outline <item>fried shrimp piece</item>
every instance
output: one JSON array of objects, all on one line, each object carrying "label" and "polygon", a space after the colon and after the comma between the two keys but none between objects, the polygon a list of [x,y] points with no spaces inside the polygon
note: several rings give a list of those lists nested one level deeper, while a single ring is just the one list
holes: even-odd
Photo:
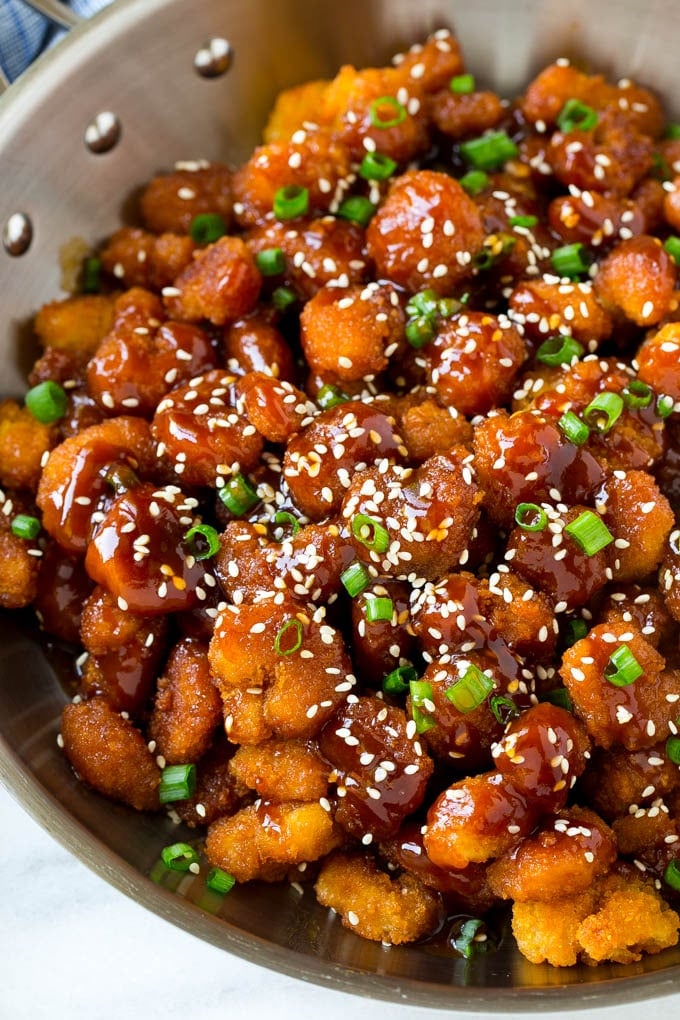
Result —
[{"label": "fried shrimp piece", "polygon": [[176,645],[171,653],[163,676],[159,679],[154,707],[149,724],[149,735],[156,743],[156,750],[170,763],[196,762],[210,747],[214,731],[222,718],[221,703],[218,691],[211,678],[206,646],[194,639],[185,638]]},{"label": "fried shrimp piece", "polygon": [[336,829],[331,816],[319,803],[288,802],[279,804],[261,801],[256,804],[243,808],[233,816],[219,819],[209,827],[206,842],[206,855],[210,863],[227,871],[240,883],[256,879],[264,881],[280,881],[292,867],[303,862],[311,862],[327,855],[343,841],[340,831]]},{"label": "fried shrimp piece", "polygon": [[381,871],[372,859],[365,855],[337,852],[323,862],[315,887],[318,902],[338,912],[345,927],[367,939],[393,944],[411,942],[434,931],[441,918],[442,910],[440,897],[411,874],[404,873],[395,878]]},{"label": "fried shrimp piece", "polygon": [[229,772],[238,782],[255,791],[260,796],[270,801],[313,801],[325,796],[328,788],[330,768],[323,760],[314,745],[298,740],[282,740],[272,739],[256,746],[241,746],[229,763]]},{"label": "fried shrimp piece", "polygon": [[677,943],[680,918],[664,901],[651,883],[636,876],[612,874],[597,880],[590,888],[575,896],[546,902],[533,901],[514,904],[512,928],[520,950],[532,963],[548,962],[554,966],[572,966],[580,959],[591,965],[606,961],[628,963],[640,960],[643,953],[656,953]]},{"label": "fried shrimp piece", "polygon": [[65,753],[71,764],[82,779],[97,791],[112,799],[128,804],[140,811],[157,810],[159,806],[158,789],[161,775],[160,770],[141,732],[134,727],[130,721],[112,709],[103,698],[97,697],[88,701],[66,705],[62,714],[61,732]]},{"label": "fried shrimp piece", "polygon": [[575,807],[561,811],[555,818],[544,823],[536,834],[526,838],[509,854],[492,863],[488,870],[488,879],[492,891],[501,897],[519,902],[536,901],[551,902],[558,898],[575,895],[588,889],[596,877],[607,872],[616,859],[617,852],[614,834],[595,813],[587,809]]}]

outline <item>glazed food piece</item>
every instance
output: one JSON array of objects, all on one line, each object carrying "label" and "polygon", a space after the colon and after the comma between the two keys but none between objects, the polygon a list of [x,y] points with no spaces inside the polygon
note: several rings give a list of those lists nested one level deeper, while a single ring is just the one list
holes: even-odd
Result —
[{"label": "glazed food piece", "polygon": [[383,68],[341,67],[334,79],[299,85],[279,96],[261,144],[241,166],[185,162],[145,185],[136,224],[121,226],[82,267],[82,292],[44,306],[34,323],[40,350],[25,398],[0,405],[0,605],[35,610],[48,638],[75,644],[74,701],[64,709],[60,742],[77,775],[94,790],[139,810],[165,809],[193,831],[199,877],[206,862],[242,883],[287,881],[333,911],[350,932],[387,945],[429,938],[461,913],[491,920],[507,901],[519,950],[530,960],[560,966],[633,961],[677,943],[680,876],[680,425],[678,300],[680,148],[655,96],[638,84],[583,73],[560,59],[509,100],[479,88],[453,35],[442,29]]}]

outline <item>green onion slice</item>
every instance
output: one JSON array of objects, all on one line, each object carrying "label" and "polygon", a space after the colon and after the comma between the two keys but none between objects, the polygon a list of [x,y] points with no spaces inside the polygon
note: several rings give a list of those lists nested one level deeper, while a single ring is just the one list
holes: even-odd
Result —
[{"label": "green onion slice", "polygon": [[672,413],[674,409],[674,401],[672,397],[668,395],[660,395],[657,397],[656,408],[656,413],[660,418],[664,419]]},{"label": "green onion slice", "polygon": [[376,206],[367,198],[363,196],[352,196],[347,198],[342,202],[337,210],[337,216],[365,227],[367,226],[376,211]]},{"label": "green onion slice", "polygon": [[207,213],[195,216],[192,221],[189,228],[189,233],[194,242],[200,245],[208,244],[216,242],[219,238],[227,234],[227,225],[224,219],[218,214],[214,214]]},{"label": "green onion slice", "polygon": [[409,687],[411,702],[411,715],[416,724],[416,731],[421,734],[434,727],[436,722],[432,715],[434,706],[432,684],[425,680],[410,680]]},{"label": "green onion slice", "polygon": [[469,164],[477,170],[488,171],[498,169],[509,160],[517,157],[519,151],[516,145],[505,131],[491,131],[479,137],[460,143],[460,152]]},{"label": "green onion slice", "polygon": [[561,132],[567,133],[575,130],[590,131],[598,124],[598,113],[591,107],[577,99],[571,97],[565,103],[557,119],[557,124]]},{"label": "green onion slice", "polygon": [[551,265],[559,277],[576,278],[587,272],[592,260],[588,251],[583,243],[579,242],[555,248],[551,255]]},{"label": "green onion slice", "polygon": [[82,291],[86,294],[94,294],[99,293],[101,286],[101,275],[102,267],[101,260],[96,257],[89,257],[83,260],[82,273]]},{"label": "green onion slice", "polygon": [[673,764],[680,765],[680,737],[676,736],[671,736],[666,740],[665,751],[667,756]]},{"label": "green onion slice", "polygon": [[409,319],[406,324],[405,331],[406,339],[411,346],[416,349],[421,349],[431,342],[436,333],[436,322],[435,318],[423,315]]},{"label": "green onion slice", "polygon": [[536,359],[544,364],[551,366],[571,365],[575,359],[579,359],[584,352],[584,347],[572,337],[567,335],[556,335],[545,340],[536,351]]},{"label": "green onion slice", "polygon": [[360,594],[371,584],[372,578],[366,566],[358,561],[355,561],[341,574],[340,579],[350,597],[355,597]]},{"label": "green onion slice", "polygon": [[475,665],[470,663],[461,679],[445,690],[445,696],[461,713],[466,714],[473,711],[481,705],[494,688],[494,681]]},{"label": "green onion slice", "polygon": [[25,396],[25,405],[36,420],[44,424],[51,424],[63,418],[67,409],[67,395],[63,388],[57,383],[51,380],[47,380],[40,383],[28,391]]},{"label": "green onion slice", "polygon": [[495,718],[500,725],[506,725],[508,721],[519,716],[520,712],[519,708],[510,697],[502,695],[495,695],[490,698],[489,703],[490,708]]},{"label": "green onion slice", "polygon": [[41,528],[40,522],[36,517],[25,514],[18,514],[12,520],[10,525],[12,534],[16,537],[27,540],[32,540],[36,538],[40,532]]},{"label": "green onion slice", "polygon": [[284,313],[291,305],[295,304],[297,299],[295,293],[291,288],[284,286],[276,287],[272,294],[272,303],[277,310]]},{"label": "green onion slice", "polygon": [[676,891],[680,891],[680,858],[675,858],[670,861],[665,869],[663,877],[667,885]]},{"label": "green onion slice", "polygon": [[291,184],[278,189],[274,196],[273,205],[274,215],[280,220],[289,220],[306,214],[309,208],[309,192],[307,188],[296,184]]},{"label": "green onion slice", "polygon": [[680,139],[680,123],[670,123],[666,128],[663,138],[668,139],[675,140]]},{"label": "green onion slice", "polygon": [[112,487],[117,496],[134,488],[140,484],[140,480],[136,473],[129,464],[123,463],[113,463],[109,468],[104,477],[105,482]]},{"label": "green onion slice", "polygon": [[408,114],[406,109],[395,97],[389,96],[382,96],[372,101],[369,107],[369,117],[371,125],[376,128],[385,129],[397,126],[405,120]]},{"label": "green onion slice", "polygon": [[233,888],[236,883],[234,876],[223,870],[213,866],[208,872],[206,878],[206,884],[208,888],[215,892],[223,895],[229,892]]},{"label": "green onion slice", "polygon": [[380,522],[365,514],[359,513],[352,518],[351,525],[352,534],[359,542],[367,548],[378,553],[383,553],[388,550],[390,543],[389,532]]},{"label": "green onion slice", "polygon": [[409,690],[410,683],[418,678],[417,673],[414,667],[409,665],[399,667],[385,676],[382,682],[383,692],[394,695],[403,693]]},{"label": "green onion slice", "polygon": [[474,92],[475,88],[475,79],[474,75],[468,73],[455,76],[450,80],[449,85],[450,91],[455,94],[470,94]]},{"label": "green onion slice", "polygon": [[206,524],[199,524],[194,526],[185,533],[184,540],[190,545],[193,554],[196,560],[204,560],[212,557],[218,553],[220,549],[220,544],[218,532],[214,527]]},{"label": "green onion slice", "polygon": [[511,227],[515,227],[532,228],[538,224],[538,217],[531,214],[519,215],[510,217],[508,222]]},{"label": "green onion slice", "polygon": [[590,402],[583,412],[583,418],[590,427],[601,433],[606,433],[612,428],[622,413],[624,406],[624,401],[621,395],[607,391],[599,394]]},{"label": "green onion slice", "polygon": [[368,152],[363,158],[358,171],[360,176],[366,180],[371,181],[383,181],[389,179],[394,173],[397,167],[397,162],[388,156],[377,152]]},{"label": "green onion slice", "polygon": [[667,253],[672,257],[676,264],[680,264],[680,237],[675,236],[671,236],[666,239],[663,246]]},{"label": "green onion slice", "polygon": [[573,709],[573,703],[567,689],[563,687],[557,687],[542,694],[540,698],[541,702],[547,702],[571,712]]},{"label": "green onion slice", "polygon": [[283,541],[287,529],[290,529],[291,537],[295,536],[299,531],[301,526],[298,518],[290,512],[286,511],[278,511],[275,515],[273,520],[275,525],[279,526],[275,533],[276,540]]},{"label": "green onion slice", "polygon": [[161,779],[158,791],[161,804],[171,803],[190,799],[195,792],[197,779],[196,768],[195,764],[176,764],[167,766],[161,771]]},{"label": "green onion slice", "polygon": [[640,379],[632,379],[622,392],[623,399],[626,405],[631,408],[643,408],[650,405],[654,395],[651,387]]},{"label": "green onion slice", "polygon": [[583,445],[588,439],[590,435],[590,429],[573,411],[566,411],[558,421],[558,427],[566,438],[571,442],[578,446]]},{"label": "green onion slice", "polygon": [[278,246],[273,248],[265,249],[257,253],[255,261],[258,269],[263,276],[271,276],[278,275],[284,272],[286,265],[285,256],[283,250]]},{"label": "green onion slice", "polygon": [[588,556],[594,555],[609,545],[614,539],[612,534],[599,516],[592,511],[586,510],[564,528],[564,532],[571,536]]},{"label": "green onion slice", "polygon": [[258,494],[247,477],[240,473],[231,477],[218,491],[220,500],[234,516],[240,517],[255,506],[259,500]]},{"label": "green onion slice", "polygon": [[459,179],[459,183],[467,194],[474,197],[482,192],[486,188],[489,183],[489,176],[482,170],[471,170]]},{"label": "green onion slice", "polygon": [[161,858],[166,867],[172,870],[180,872],[188,872],[192,864],[198,864],[200,860],[199,856],[195,849],[186,843],[181,842],[164,847],[161,852]]},{"label": "green onion slice", "polygon": [[319,390],[316,397],[317,403],[322,409],[326,410],[348,401],[349,397],[336,386],[332,384],[325,384]]},{"label": "green onion slice", "polygon": [[533,503],[520,503],[516,508],[514,518],[516,523],[524,530],[531,532],[537,532],[542,531],[547,527],[548,521],[547,515],[544,509],[537,504]]},{"label": "green onion slice", "polygon": [[[299,650],[303,642],[303,627],[302,622],[298,619],[291,619],[282,625],[275,638],[274,647],[277,654],[285,656],[290,655]],[[288,632],[294,632],[294,635]]]},{"label": "green onion slice", "polygon": [[451,943],[454,949],[467,959],[469,959],[478,953],[486,952],[487,948],[487,940],[479,938],[485,927],[484,920],[473,918],[464,923],[457,934],[451,938]]},{"label": "green onion slice", "polygon": [[608,682],[618,687],[629,686],[645,672],[642,667],[626,644],[621,644],[610,656],[604,671],[604,675]]},{"label": "green onion slice", "polygon": [[575,618],[568,621],[564,638],[566,647],[570,647],[578,641],[586,637],[588,632],[588,626],[585,620],[579,618]]},{"label": "green onion slice", "polygon": [[393,616],[394,608],[392,599],[387,597],[376,597],[367,600],[365,606],[365,617],[368,622],[390,622]]},{"label": "green onion slice", "polygon": [[406,304],[406,314],[411,317],[416,317],[420,316],[430,318],[435,317],[439,309],[440,297],[432,288],[427,288],[412,296]]}]

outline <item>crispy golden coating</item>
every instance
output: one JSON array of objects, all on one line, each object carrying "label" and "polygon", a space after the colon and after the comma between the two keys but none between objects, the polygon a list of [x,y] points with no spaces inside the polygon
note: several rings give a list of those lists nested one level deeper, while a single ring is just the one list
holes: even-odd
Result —
[{"label": "crispy golden coating", "polygon": [[656,798],[651,805],[644,808],[639,807],[634,813],[628,813],[614,820],[612,826],[620,853],[654,865],[657,849],[665,850],[669,856],[675,856],[677,844],[680,838],[678,819],[671,814],[668,807],[661,798]]},{"label": "crispy golden coating", "polygon": [[488,91],[477,91],[467,94],[455,94],[448,88],[432,94],[428,107],[431,119],[439,131],[457,141],[466,137],[480,135],[494,127],[501,120],[504,111],[500,99],[495,93]]},{"label": "crispy golden coating", "polygon": [[39,551],[35,541],[21,538],[14,535],[11,530],[10,523],[14,516],[15,508],[14,501],[0,491],[0,562],[2,566],[0,573],[0,606],[6,609],[21,608],[31,603],[36,596],[40,563],[40,556],[31,555],[30,550]]},{"label": "crispy golden coating", "polygon": [[306,359],[313,372],[332,372],[342,381],[352,381],[382,372],[403,336],[404,318],[396,292],[391,288],[371,284],[364,288],[357,286],[345,288],[330,287],[320,290],[305,306],[301,315],[301,340]]},{"label": "crispy golden coating", "polygon": [[472,428],[468,421],[453,407],[441,407],[433,399],[425,399],[421,403],[408,407],[399,418],[399,429],[410,458],[417,462],[425,461],[436,454],[445,452],[452,447],[461,445],[470,446],[472,438]]},{"label": "crispy golden coating", "polygon": [[34,326],[36,334],[43,347],[53,347],[62,350],[91,355],[110,328],[113,320],[115,295],[79,295],[64,300],[51,302],[43,306],[38,313]]},{"label": "crispy golden coating", "polygon": [[392,877],[379,869],[373,859],[365,855],[338,852],[323,862],[315,887],[318,902],[338,912],[344,926],[367,939],[392,944],[400,944],[413,941],[435,931],[441,919],[442,909],[440,897],[411,874],[407,873]]},{"label": "crispy golden coating", "polygon": [[223,325],[248,313],[255,307],[261,284],[261,278],[249,250],[240,238],[226,236],[196,253],[194,258],[175,279],[173,288],[166,290],[165,303],[169,316],[182,321],[197,322],[206,319],[216,325]]},{"label": "crispy golden coating", "polygon": [[569,335],[592,350],[611,335],[613,324],[610,313],[602,306],[590,282],[560,283],[538,279],[521,281],[512,292],[509,301],[511,320],[524,326],[524,338],[539,344],[549,336],[556,333]]},{"label": "crispy golden coating", "polygon": [[251,789],[267,801],[316,801],[327,795],[330,769],[329,765],[323,760],[314,746],[299,740],[270,740],[255,746],[244,746],[239,748],[231,760],[229,768],[230,773],[238,782]]},{"label": "crispy golden coating", "polygon": [[187,800],[174,802],[173,808],[184,822],[192,828],[209,825],[214,821],[225,816],[234,814],[238,808],[251,801],[252,793],[232,775],[229,765],[234,749],[224,738],[217,735],[210,749],[196,764],[197,778],[196,788],[193,796]]},{"label": "crispy golden coating", "polygon": [[488,870],[488,879],[491,889],[496,895],[519,902],[537,901],[550,902],[560,898],[574,896],[588,889],[596,878],[608,871],[616,859],[617,851],[614,833],[595,813],[587,809],[574,807],[562,811],[553,819],[544,823],[537,833],[526,838],[507,855],[492,863]]},{"label": "crispy golden coating", "polygon": [[186,166],[171,173],[153,178],[146,187],[140,198],[140,212],[144,225],[151,231],[158,234],[169,232],[179,234],[187,233],[194,218],[203,213],[220,215],[229,228],[232,213],[231,172],[227,167],[219,164],[204,165],[194,164],[190,169]]},{"label": "crispy golden coating", "polygon": [[43,424],[36,419],[27,408],[20,406],[15,400],[5,400],[0,402],[0,485],[8,488],[36,490],[40,476],[42,458],[56,443],[56,431],[54,426]]},{"label": "crispy golden coating", "polygon": [[513,908],[513,932],[522,953],[533,963],[548,962],[555,966],[572,966],[579,960],[592,965],[605,961],[628,963],[639,960],[643,953],[657,953],[669,946],[677,944],[679,917],[660,897],[652,884],[634,876],[609,875],[596,881],[591,888],[574,897],[556,900],[551,903],[536,902],[516,903]]},{"label": "crispy golden coating", "polygon": [[138,228],[124,227],[114,233],[100,253],[102,268],[129,287],[138,286],[158,290],[170,284],[190,262],[196,246],[194,241],[188,236],[170,233],[164,233],[159,236]]},{"label": "crispy golden coating", "polygon": [[635,356],[639,366],[638,376],[656,391],[671,396],[675,402],[680,401],[680,359],[678,355],[680,348],[680,322],[671,322],[662,326],[659,330],[648,335]]},{"label": "crispy golden coating", "polygon": [[173,647],[163,675],[159,678],[153,711],[149,723],[149,735],[156,743],[157,752],[163,756],[168,764],[196,762],[210,747],[214,731],[222,719],[221,702],[218,691],[211,679],[206,647],[194,639],[185,638]]},{"label": "crispy golden coating", "polygon": [[341,843],[342,837],[335,827],[331,815],[317,802],[305,803],[297,802],[280,803],[258,802],[254,805],[245,807],[231,817],[219,819],[209,827],[206,842],[206,855],[210,863],[227,871],[239,882],[254,880],[277,881],[283,878],[292,866],[324,857]]},{"label": "crispy golden coating", "polygon": [[82,779],[100,793],[140,810],[155,810],[159,808],[158,787],[160,780],[160,770],[141,732],[128,720],[111,708],[103,698],[97,697],[88,701],[66,705],[63,711],[61,729],[65,753],[73,767]]},{"label": "crispy golden coating", "polygon": [[303,126],[304,122],[319,122],[319,114],[324,92],[329,83],[328,80],[313,80],[286,89],[278,93],[263,131],[263,142],[268,143],[288,140],[295,131]]},{"label": "crispy golden coating", "polygon": [[667,757],[664,744],[659,744],[649,749],[637,751],[613,748],[606,753],[600,748],[595,749],[587,770],[580,780],[580,795],[605,818],[610,821],[628,812],[631,806],[648,806],[654,798],[664,797],[680,787],[680,770]]},{"label": "crispy golden coating", "polygon": [[604,307],[610,311],[622,315],[639,326],[649,326],[660,322],[670,312],[675,288],[676,270],[674,261],[664,249],[659,239],[648,234],[620,242],[600,265],[595,280],[595,290]]},{"label": "crispy golden coating", "polygon": [[604,520],[614,538],[620,540],[615,549],[613,568],[615,581],[629,582],[646,576],[656,570],[663,558],[668,537],[675,523],[675,518],[669,502],[659,489],[652,475],[642,471],[628,471],[622,479],[620,471],[607,479],[601,499],[605,505]]}]

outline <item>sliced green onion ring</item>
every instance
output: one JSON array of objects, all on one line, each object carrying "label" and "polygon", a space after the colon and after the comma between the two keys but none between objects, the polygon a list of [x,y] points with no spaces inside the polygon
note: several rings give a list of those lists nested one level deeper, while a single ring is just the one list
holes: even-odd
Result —
[{"label": "sliced green onion ring", "polygon": [[436,333],[436,326],[434,317],[430,317],[423,315],[408,320],[406,324],[405,331],[406,338],[409,344],[415,349],[421,349],[431,342]]},{"label": "sliced green onion ring", "polygon": [[571,336],[565,335],[556,335],[545,340],[536,351],[536,359],[542,363],[551,366],[571,365],[575,359],[580,358],[584,352],[583,346]]},{"label": "sliced green onion ring", "polygon": [[601,551],[614,541],[613,536],[602,519],[593,511],[585,510],[574,520],[565,526],[564,532],[574,539],[586,555],[591,556]]},{"label": "sliced green onion ring", "polygon": [[489,176],[482,170],[471,170],[459,179],[460,186],[465,190],[467,194],[473,197],[485,190],[489,183]]},{"label": "sliced green onion ring", "polygon": [[570,98],[565,103],[557,119],[557,125],[562,132],[567,133],[575,130],[590,131],[597,125],[599,117],[596,110],[576,98]]},{"label": "sliced green onion ring", "polygon": [[376,622],[390,622],[393,616],[394,608],[392,599],[387,597],[376,597],[367,599],[364,610],[366,619],[369,623]]},{"label": "sliced green onion ring", "polygon": [[654,394],[650,386],[646,383],[639,379],[632,379],[627,385],[622,392],[623,399],[626,405],[631,408],[643,408],[649,406],[653,399]]},{"label": "sliced green onion ring", "polygon": [[591,428],[601,433],[606,433],[612,428],[622,413],[624,406],[624,400],[619,394],[607,391],[599,394],[590,402],[583,412],[583,419]]},{"label": "sliced green onion ring", "polygon": [[341,203],[336,214],[339,217],[366,227],[372,218],[376,211],[376,207],[369,199],[364,196],[350,196]]},{"label": "sliced green onion ring", "polygon": [[558,421],[558,427],[565,437],[571,442],[578,446],[583,445],[588,439],[590,435],[590,429],[573,411],[566,411]]},{"label": "sliced green onion ring", "polygon": [[324,384],[319,390],[317,394],[316,401],[319,407],[326,410],[348,401],[349,397],[336,386],[332,384]]},{"label": "sliced green onion ring", "polygon": [[192,864],[198,864],[200,860],[199,856],[195,849],[186,843],[180,842],[164,847],[161,852],[161,858],[166,867],[172,870],[180,872],[186,872],[190,870]]},{"label": "sliced green onion ring", "polygon": [[604,671],[604,675],[608,682],[617,687],[629,686],[643,674],[644,670],[627,645],[622,643],[610,656]]},{"label": "sliced green onion ring", "polygon": [[592,260],[589,252],[583,243],[578,242],[555,248],[551,255],[551,263],[558,276],[572,279],[587,273]]},{"label": "sliced green onion ring", "polygon": [[680,237],[676,236],[671,236],[666,239],[663,246],[666,251],[673,259],[676,264],[680,264]]},{"label": "sliced green onion ring", "polygon": [[663,419],[667,418],[673,412],[675,404],[673,399],[671,396],[662,394],[657,397],[656,406],[656,412],[659,417]]},{"label": "sliced green onion ring", "polygon": [[249,480],[243,474],[239,473],[230,478],[218,491],[220,500],[234,516],[241,517],[256,505],[260,498]]},{"label": "sliced green onion ring", "polygon": [[410,682],[418,679],[417,671],[411,664],[397,667],[383,678],[382,684],[382,688],[385,693],[394,695],[403,693],[409,690]]},{"label": "sliced green onion ring", "polygon": [[384,553],[389,549],[390,543],[389,532],[380,522],[365,514],[359,513],[352,518],[351,525],[352,534],[363,546],[378,553]]},{"label": "sliced green onion ring", "polygon": [[[408,114],[407,110],[395,97],[386,95],[375,99],[371,103],[369,107],[369,117],[371,125],[376,128],[385,129],[397,126],[405,120]],[[385,116],[386,109],[390,112]]]},{"label": "sliced green onion ring", "polygon": [[680,891],[680,858],[673,858],[665,868],[663,877],[665,882],[668,886],[676,891]]},{"label": "sliced green onion ring", "polygon": [[283,250],[279,247],[264,249],[257,253],[255,261],[258,269],[263,276],[271,276],[278,275],[284,272],[286,267],[286,262]]},{"label": "sliced green onion ring", "polygon": [[665,747],[665,753],[671,762],[676,765],[680,765],[680,737],[674,735],[667,739]]},{"label": "sliced green onion ring", "polygon": [[285,221],[305,215],[309,208],[309,192],[307,188],[296,184],[291,184],[278,189],[273,199],[273,212],[277,219]]},{"label": "sliced green onion ring", "polygon": [[406,304],[406,312],[408,316],[415,317],[421,316],[431,318],[436,315],[439,307],[440,297],[432,288],[427,288],[412,296]]},{"label": "sliced green onion ring", "polygon": [[411,715],[416,725],[416,732],[423,733],[437,725],[432,715],[434,705],[432,685],[428,681],[418,680],[410,680],[409,688],[411,703]]},{"label": "sliced green onion ring", "polygon": [[576,618],[568,621],[565,636],[565,643],[567,647],[570,647],[578,641],[587,636],[588,630],[588,626],[585,620],[580,618]]},{"label": "sliced green onion ring", "polygon": [[388,156],[377,152],[367,152],[363,158],[358,171],[360,176],[366,180],[371,181],[383,181],[389,179],[394,173],[397,167],[397,162]]},{"label": "sliced green onion ring", "polygon": [[539,699],[543,702],[547,702],[571,712],[573,709],[573,703],[567,689],[563,687],[557,687],[543,693]]},{"label": "sliced green onion ring", "polygon": [[[286,656],[290,655],[299,650],[302,645],[304,632],[302,622],[298,619],[291,619],[282,625],[275,637],[274,646],[275,650],[278,655]],[[290,635],[286,637],[289,631],[295,631],[295,636]]]},{"label": "sliced green onion ring", "polygon": [[66,393],[62,386],[51,380],[45,380],[28,391],[25,396],[25,404],[29,411],[35,419],[43,424],[51,424],[63,418],[66,412],[68,402]]},{"label": "sliced green onion ring", "polygon": [[195,764],[175,764],[164,767],[161,773],[161,780],[158,790],[160,803],[164,804],[187,800],[192,797],[196,789],[197,773]]},{"label": "sliced green onion ring", "polygon": [[[215,528],[209,525],[203,523],[194,526],[185,533],[184,539],[190,546],[195,559],[199,561],[211,558],[219,552],[220,548],[219,534]],[[201,548],[200,544],[196,542],[197,537],[201,539],[207,544],[207,548]]]},{"label": "sliced green onion ring", "polygon": [[301,526],[299,520],[295,515],[288,511],[278,511],[274,516],[273,521],[278,527],[275,533],[277,540],[282,541],[285,535],[287,530],[290,530],[290,536],[293,537],[299,532]]},{"label": "sliced green onion ring", "polygon": [[516,508],[514,518],[519,527],[529,532],[537,532],[542,531],[548,526],[548,518],[544,509],[537,504],[533,503],[519,503]]},{"label": "sliced green onion ring", "polygon": [[101,286],[101,278],[102,264],[99,258],[91,256],[84,259],[82,269],[82,292],[85,294],[96,294],[100,292]]},{"label": "sliced green onion ring", "polygon": [[494,695],[489,700],[489,707],[497,722],[501,725],[506,725],[508,721],[517,717],[521,714],[518,707],[510,697],[503,695]]},{"label": "sliced green onion ring", "polygon": [[538,224],[538,217],[532,214],[523,215],[511,216],[508,221],[509,225],[512,227],[520,227],[530,229]]},{"label": "sliced green onion ring", "polygon": [[473,74],[467,73],[452,77],[449,83],[449,88],[452,93],[457,94],[470,94],[474,92],[475,88],[475,78]]},{"label": "sliced green onion ring", "polygon": [[445,691],[445,697],[463,714],[467,714],[473,711],[483,703],[494,688],[494,681],[475,665],[470,663],[462,677]]},{"label": "sliced green onion ring", "polygon": [[40,522],[36,517],[25,514],[18,514],[12,519],[10,527],[13,535],[18,538],[26,540],[32,540],[36,538],[40,532],[41,528]]},{"label": "sliced green onion ring", "polygon": [[213,891],[222,895],[226,894],[236,885],[236,880],[233,875],[217,867],[212,867],[208,872],[206,878],[206,886]]},{"label": "sliced green onion ring", "polygon": [[490,131],[483,135],[460,143],[460,152],[469,164],[477,170],[488,171],[497,170],[509,160],[517,157],[519,151],[516,145],[505,131]]},{"label": "sliced green onion ring", "polygon": [[372,578],[366,566],[359,561],[355,561],[341,574],[340,579],[348,594],[353,598],[360,594],[371,584]]},{"label": "sliced green onion ring", "polygon": [[200,245],[210,244],[215,242],[221,237],[227,234],[227,225],[224,219],[218,214],[205,213],[196,215],[191,222],[189,229],[189,233],[193,241]]},{"label": "sliced green onion ring", "polygon": [[280,286],[273,291],[271,300],[275,308],[281,312],[285,312],[291,305],[295,304],[297,299],[295,293],[291,288],[284,286]]},{"label": "sliced green onion ring", "polygon": [[478,953],[483,953],[487,951],[487,939],[478,937],[485,927],[484,921],[477,918],[472,918],[464,922],[457,935],[451,937],[451,944],[453,948],[465,958],[469,959]]}]

